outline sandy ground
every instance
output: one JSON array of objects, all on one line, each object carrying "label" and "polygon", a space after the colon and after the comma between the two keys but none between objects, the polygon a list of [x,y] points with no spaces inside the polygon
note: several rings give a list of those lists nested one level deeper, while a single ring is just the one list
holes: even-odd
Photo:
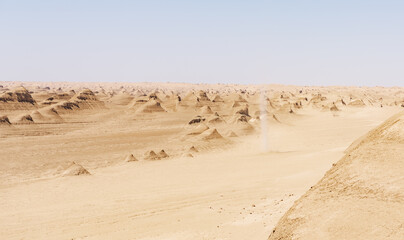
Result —
[{"label": "sandy ground", "polygon": [[[271,110],[280,122],[267,121],[268,151],[263,151],[259,120],[252,118],[248,121],[254,130],[246,134],[246,125],[239,126],[237,120],[232,126],[229,119],[239,114],[227,109],[235,102],[227,99],[228,94],[221,92],[224,102],[219,104],[206,103],[226,120],[227,125],[208,125],[209,129],[197,135],[187,135],[198,128],[187,123],[197,115],[211,116],[198,104],[171,111],[167,99],[161,103],[167,112],[159,112],[156,104],[150,100],[145,104],[153,103],[153,113],[143,112],[144,104],[134,110],[130,107],[133,99],[126,101],[97,93],[97,102],[88,100],[79,103],[80,108],[92,106],[80,111],[57,108],[62,122],[39,122],[29,123],[19,122],[20,116],[33,110],[24,105],[5,103],[0,113],[9,117],[11,125],[0,127],[0,235],[2,239],[266,239],[280,219],[299,197],[319,181],[323,176],[344,154],[344,150],[354,141],[402,109],[400,104],[380,107],[378,102],[372,106],[352,107],[342,107],[337,113],[310,106],[294,109],[294,113],[284,112],[281,106]],[[63,176],[72,161],[81,164],[92,175]],[[162,148],[170,157],[155,161],[147,161],[144,152],[152,150],[158,153]],[[222,137],[205,138],[209,132],[214,126]],[[252,99],[257,98],[242,95],[248,99],[248,109],[259,108]],[[199,150],[191,157],[184,155],[192,145]],[[132,153],[139,161],[125,163],[125,157]],[[182,89],[189,90],[189,86],[170,85],[172,89]],[[402,91],[398,89],[386,89],[381,92],[388,98],[390,91]],[[325,96],[336,96],[337,90],[329,89]],[[239,137],[226,137],[228,131],[234,131]],[[38,110],[49,108],[48,104],[40,106],[38,101]],[[34,91],[32,97],[39,100],[40,95]],[[344,94],[349,97],[348,92],[356,91],[346,88]],[[379,89],[372,99],[378,99]],[[60,102],[49,104],[56,107]]]},{"label": "sandy ground", "polygon": [[347,150],[344,157],[333,166],[317,184],[301,197],[283,217],[271,234],[270,239],[403,239],[404,233],[404,220],[403,216],[404,210],[404,179],[403,175],[404,161],[404,112],[395,115],[367,134],[353,143]]}]

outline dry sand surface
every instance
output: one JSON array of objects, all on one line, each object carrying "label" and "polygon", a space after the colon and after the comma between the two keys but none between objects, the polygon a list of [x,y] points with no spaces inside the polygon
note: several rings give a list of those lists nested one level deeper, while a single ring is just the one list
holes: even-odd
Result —
[{"label": "dry sand surface", "polygon": [[400,112],[404,110],[404,88],[310,87],[271,85],[220,85],[164,83],[46,83],[0,82],[0,239],[268,239],[364,239],[403,239],[403,188],[404,120]]},{"label": "dry sand surface", "polygon": [[277,225],[269,239],[404,239],[404,113],[401,112],[388,120],[351,145],[347,150],[345,156],[332,167],[319,182],[298,200]]}]

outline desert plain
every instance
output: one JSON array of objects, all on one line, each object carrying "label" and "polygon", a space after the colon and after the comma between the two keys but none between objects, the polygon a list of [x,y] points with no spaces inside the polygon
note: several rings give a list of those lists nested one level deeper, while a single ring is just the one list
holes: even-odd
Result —
[{"label": "desert plain", "polygon": [[331,87],[264,85],[159,83],[0,82],[0,239],[135,239],[148,240],[173,239],[404,239],[404,87]]}]

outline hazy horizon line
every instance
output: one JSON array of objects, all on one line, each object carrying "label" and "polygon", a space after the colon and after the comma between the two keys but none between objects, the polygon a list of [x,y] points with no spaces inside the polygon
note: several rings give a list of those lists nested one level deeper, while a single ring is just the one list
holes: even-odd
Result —
[{"label": "hazy horizon line", "polygon": [[267,86],[271,85],[286,86],[312,87],[344,87],[373,88],[377,87],[390,88],[403,88],[404,86],[392,85],[337,85],[333,84],[327,85],[328,84],[320,85],[303,85],[283,83],[274,83],[276,82],[270,83],[225,83],[219,82],[213,83],[205,82],[193,83],[195,82],[167,81],[107,81],[103,80],[97,81],[76,81],[72,80],[70,81],[62,80],[60,81],[56,80],[52,81],[24,80],[15,81],[7,80],[1,80],[0,82],[27,83],[78,83],[76,84],[82,83],[86,84],[91,83],[100,83],[131,84],[142,84],[146,83],[163,84],[176,84],[199,85],[226,85],[255,86]]}]

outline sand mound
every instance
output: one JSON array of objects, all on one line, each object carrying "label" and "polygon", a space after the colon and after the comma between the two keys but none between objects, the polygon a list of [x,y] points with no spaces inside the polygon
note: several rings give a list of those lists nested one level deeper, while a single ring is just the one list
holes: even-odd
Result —
[{"label": "sand mound", "polygon": [[83,90],[74,96],[70,101],[71,101],[78,104],[80,109],[96,109],[105,108],[105,106],[104,102],[98,100],[98,99],[92,91],[88,89],[84,89],[86,90]]},{"label": "sand mound", "polygon": [[337,112],[335,111],[340,111],[340,109],[334,104],[329,108],[331,110],[329,111]]},{"label": "sand mound", "polygon": [[237,130],[238,133],[247,134],[249,134],[255,131],[254,127],[249,123],[250,120],[254,120],[250,117],[245,115],[237,114],[235,116],[234,115],[230,121],[232,123],[232,128]]},{"label": "sand mound", "polygon": [[155,99],[151,99],[138,108],[137,112],[140,113],[149,113],[162,112],[166,112],[166,110],[161,106],[160,102],[156,101]]},{"label": "sand mound", "polygon": [[348,106],[358,107],[362,107],[365,106],[365,102],[364,104],[363,100],[357,99],[355,100],[354,100],[348,103]]},{"label": "sand mound", "polygon": [[199,97],[196,96],[193,92],[189,92],[182,98],[180,102],[182,107],[191,107],[198,105],[200,101]]},{"label": "sand mound", "polygon": [[199,113],[203,115],[208,114],[213,114],[213,112],[209,106],[204,106],[200,109]]},{"label": "sand mound", "polygon": [[146,151],[144,159],[147,160],[158,160],[160,159],[158,155],[152,150],[147,152]]},{"label": "sand mound", "polygon": [[326,97],[321,95],[322,94],[318,94],[314,96],[310,99],[309,104],[310,105],[317,107],[320,107],[323,102],[327,100],[327,98]]},{"label": "sand mound", "polygon": [[125,162],[134,162],[139,160],[135,158],[133,154],[129,154],[125,159]]},{"label": "sand mound", "polygon": [[52,107],[47,107],[49,108],[44,108],[39,111],[45,117],[47,122],[59,123],[64,122],[63,118],[62,118],[56,110],[56,109]]},{"label": "sand mound", "polygon": [[30,114],[32,118],[34,121],[39,123],[47,121],[46,120],[46,119],[39,111],[35,110],[36,111],[31,112],[31,114]]},{"label": "sand mound", "polygon": [[98,99],[92,91],[88,89],[85,89],[75,95],[69,100],[60,102],[55,105],[55,110],[63,112],[67,110],[67,111],[74,110],[95,109],[102,109],[106,108],[104,102],[98,100]]},{"label": "sand mound", "polygon": [[212,102],[224,102],[223,98],[219,95],[215,95],[213,98]]},{"label": "sand mound", "polygon": [[167,158],[170,156],[163,150],[162,150],[158,153],[158,157],[161,158]]},{"label": "sand mound", "polygon": [[215,140],[224,139],[224,137],[216,130],[218,129],[213,128],[211,129],[209,129],[203,132],[201,135],[202,140]]},{"label": "sand mound", "polygon": [[37,108],[37,106],[36,102],[28,91],[28,90],[23,87],[20,87],[11,92],[12,91],[6,92],[0,95],[0,110],[19,110],[32,109]]},{"label": "sand mound", "polygon": [[160,99],[164,99],[165,98],[164,94],[161,93],[157,91],[153,91],[155,92],[151,92],[148,96],[147,95],[148,99],[157,101],[157,102],[161,103],[163,101]]},{"label": "sand mound", "polygon": [[35,100],[32,97],[28,90],[23,87],[19,87],[14,90],[14,92],[10,92],[5,94],[6,98],[0,98],[0,101],[11,101],[24,102],[28,103],[35,104]]},{"label": "sand mound", "polygon": [[186,93],[185,96],[182,97],[182,101],[197,101],[197,98],[195,94],[194,93],[190,91],[191,92]]},{"label": "sand mound", "polygon": [[231,105],[232,108],[236,108],[241,107],[241,104],[238,102],[233,102]]},{"label": "sand mound", "polygon": [[19,117],[18,118],[16,122],[16,123],[23,124],[30,124],[34,123],[34,121],[32,117],[30,116],[32,115],[26,114],[28,115],[23,115]]},{"label": "sand mound", "polygon": [[139,97],[141,98],[136,98],[131,101],[128,105],[129,106],[128,108],[132,110],[137,110],[146,103],[148,102],[148,99],[143,98],[145,97]]},{"label": "sand mound", "polygon": [[55,105],[55,107],[58,111],[71,110],[79,109],[80,107],[78,103],[69,101],[63,101]]},{"label": "sand mound", "polygon": [[201,102],[210,102],[210,101],[209,97],[208,97],[206,92],[201,90],[201,91],[198,92],[197,97],[198,95],[198,100]]},{"label": "sand mound", "polygon": [[0,126],[5,125],[11,125],[11,123],[8,118],[7,116],[0,116]]},{"label": "sand mound", "polygon": [[268,239],[402,239],[404,232],[402,217],[404,210],[404,181],[402,169],[404,169],[404,112],[393,117],[352,144],[346,151],[346,155],[331,168],[320,181],[298,200],[279,222]]},{"label": "sand mound", "polygon": [[98,101],[98,99],[92,91],[88,89],[84,89],[73,97],[72,100],[77,99],[83,101]]},{"label": "sand mound", "polygon": [[189,149],[189,152],[195,153],[200,152],[193,146],[192,145]]},{"label": "sand mound", "polygon": [[87,175],[91,175],[89,171],[87,170],[82,166],[74,162],[62,173],[62,176],[72,176]]},{"label": "sand mound", "polygon": [[30,115],[35,123],[58,123],[63,122],[63,120],[59,115],[57,111],[52,107],[48,107],[44,108],[41,108],[43,109],[33,111]]},{"label": "sand mound", "polygon": [[231,131],[226,135],[229,137],[238,137],[238,135],[232,131]]},{"label": "sand mound", "polygon": [[152,150],[150,151],[149,151],[145,153],[145,158],[143,159],[148,160],[159,160],[164,158],[168,158],[170,156],[163,150],[162,150],[157,154]]}]

